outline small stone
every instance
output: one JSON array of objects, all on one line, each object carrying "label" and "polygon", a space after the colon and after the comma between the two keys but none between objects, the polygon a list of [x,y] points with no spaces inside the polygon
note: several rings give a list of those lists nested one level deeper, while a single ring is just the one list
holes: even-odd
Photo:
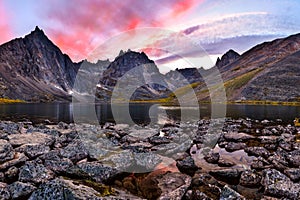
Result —
[{"label": "small stone", "polygon": [[44,154],[50,151],[50,150],[49,146],[46,146],[42,144],[35,144],[31,145],[26,145],[25,149],[24,150],[25,155],[29,158],[32,159],[39,156]]},{"label": "small stone", "polygon": [[248,147],[243,150],[247,153],[249,153],[247,154],[251,156],[253,155],[258,157],[259,156],[266,158],[268,158],[270,156],[270,152],[266,149],[263,147]]},{"label": "small stone", "polygon": [[11,196],[9,191],[8,188],[7,184],[5,183],[0,182],[0,194],[1,200],[7,200],[11,199]]},{"label": "small stone", "polygon": [[194,174],[198,169],[198,167],[196,166],[194,161],[192,157],[189,156],[183,159],[184,160],[177,161],[176,165],[180,172],[193,176]]},{"label": "small stone", "polygon": [[244,133],[231,132],[231,133],[224,134],[224,136],[225,140],[229,141],[238,142],[244,142],[250,139],[254,139],[255,137],[251,135]]},{"label": "small stone", "polygon": [[11,180],[17,179],[17,177],[19,173],[19,169],[17,167],[13,166],[11,167],[5,172],[5,176],[8,181],[13,181]]},{"label": "small stone", "polygon": [[4,182],[5,180],[5,176],[3,172],[0,172],[0,182]]},{"label": "small stone", "polygon": [[23,153],[18,153],[18,151],[15,155],[15,157],[11,160],[5,162],[1,164],[0,165],[0,170],[3,170],[8,168],[12,166],[19,165],[19,164],[24,162],[28,160],[28,156],[27,158]]},{"label": "small stone", "polygon": [[300,169],[298,168],[292,168],[284,170],[284,172],[292,181],[297,182],[300,180]]},{"label": "small stone", "polygon": [[221,157],[218,162],[218,165],[221,167],[231,167],[235,165],[235,163],[228,160],[224,159]]},{"label": "small stone", "polygon": [[229,168],[227,169],[218,169],[210,171],[209,174],[213,175],[216,179],[219,179],[226,182],[234,184],[237,184],[239,180],[240,176],[242,172],[242,169],[235,169]]},{"label": "small stone", "polygon": [[206,156],[205,154],[204,158],[208,163],[212,163],[214,164],[218,163],[220,156],[220,154],[216,152],[216,153],[212,151],[210,151]]},{"label": "small stone", "polygon": [[228,142],[227,146],[226,144],[225,146],[225,150],[229,152],[232,152],[243,149],[246,147],[246,144],[244,143],[237,142],[239,143],[232,142]]},{"label": "small stone", "polygon": [[190,185],[191,181],[191,177],[187,176],[189,175],[182,174],[178,172],[173,172],[175,173],[167,173],[160,178],[157,178],[158,184],[159,189],[161,190],[161,194],[159,198],[157,198],[161,200],[170,199],[182,199],[187,190]]},{"label": "small stone", "polygon": [[270,144],[274,144],[278,142],[278,137],[276,136],[259,136],[258,138],[261,143],[264,144],[268,144],[266,143]]},{"label": "small stone", "polygon": [[252,169],[259,169],[257,170],[269,168],[271,167],[271,165],[268,161],[261,157],[257,157],[259,158],[256,158],[252,161],[251,166]]},{"label": "small stone", "polygon": [[60,122],[57,124],[57,128],[60,129],[68,129],[69,128],[68,124],[67,124],[63,122]]},{"label": "small stone", "polygon": [[239,193],[232,189],[227,185],[225,185],[222,190],[220,197],[220,200],[246,200],[246,198],[239,194]]},{"label": "small stone", "polygon": [[69,159],[73,162],[77,162],[83,159],[87,158],[88,154],[88,152],[83,143],[79,140],[74,140],[74,141],[59,151],[61,156]]},{"label": "small stone", "polygon": [[14,158],[14,154],[15,154],[13,150],[12,146],[8,141],[1,139],[0,140],[0,163],[3,162],[10,160]]},{"label": "small stone", "polygon": [[261,177],[260,175],[250,170],[245,170],[247,171],[242,172],[240,180],[240,185],[247,187],[256,187],[260,185]]},{"label": "small stone", "polygon": [[291,152],[287,155],[287,157],[286,158],[289,164],[293,166],[294,167],[300,167],[300,150],[295,150]]}]

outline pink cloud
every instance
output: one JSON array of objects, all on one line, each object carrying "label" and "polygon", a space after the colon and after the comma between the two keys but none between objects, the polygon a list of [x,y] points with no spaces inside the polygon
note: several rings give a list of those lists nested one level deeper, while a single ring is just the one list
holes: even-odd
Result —
[{"label": "pink cloud", "polygon": [[9,21],[9,13],[7,13],[4,7],[3,2],[0,1],[0,44],[1,44],[8,41],[11,37],[11,29],[8,23]]},{"label": "pink cloud", "polygon": [[134,0],[125,0],[121,1],[117,0],[105,1],[92,0],[88,1],[74,0],[72,2],[66,1],[55,0],[47,2],[48,7],[43,9],[41,15],[48,20],[51,20],[55,26],[46,28],[46,31],[54,41],[54,42],[58,44],[62,50],[71,56],[75,60],[79,60],[87,57],[91,50],[99,45],[99,41],[103,41],[111,36],[112,36],[121,32],[141,27],[163,27],[178,23],[176,19],[187,12],[196,5],[203,2],[203,0],[166,0],[162,1]]}]

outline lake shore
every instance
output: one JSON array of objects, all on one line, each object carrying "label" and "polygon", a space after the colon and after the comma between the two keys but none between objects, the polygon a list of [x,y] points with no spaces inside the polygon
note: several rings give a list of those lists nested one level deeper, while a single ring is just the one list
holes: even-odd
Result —
[{"label": "lake shore", "polygon": [[300,199],[300,128],[284,123],[280,120],[226,119],[225,122],[218,120],[201,120],[196,123],[188,122],[182,124],[172,121],[167,122],[163,127],[156,125],[143,127],[109,123],[99,126],[84,124],[67,124],[62,122],[55,124],[48,122],[34,124],[29,121],[18,122],[0,121],[0,191],[2,199],[46,199],[57,199],[67,197],[71,199],[182,199],[279,199],[283,198],[292,199]]}]

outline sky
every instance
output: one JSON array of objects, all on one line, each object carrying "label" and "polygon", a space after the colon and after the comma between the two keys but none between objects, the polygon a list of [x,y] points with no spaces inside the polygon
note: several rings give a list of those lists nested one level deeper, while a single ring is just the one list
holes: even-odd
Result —
[{"label": "sky", "polygon": [[[300,32],[300,0],[159,0],[71,0],[23,0],[0,0],[0,40],[1,44],[17,37],[22,37],[34,30],[35,26],[39,26],[49,38],[75,61],[79,61],[88,57],[103,44],[115,37],[126,34],[136,34],[135,30],[143,28],[155,28],[169,30],[162,36],[153,35],[144,42],[139,41],[139,48],[145,51],[150,58],[155,60],[160,65],[171,64],[173,68],[178,67],[185,67],[184,63],[170,52],[162,51],[171,45],[173,50],[189,59],[197,57],[203,50],[209,55],[213,62],[228,50],[233,49],[240,54],[259,43],[277,38],[295,34]],[[114,45],[114,53],[133,41],[134,36],[130,35],[126,38],[122,38],[123,45]],[[185,47],[183,37],[191,38],[201,50]],[[98,59],[106,59],[102,53]]]}]

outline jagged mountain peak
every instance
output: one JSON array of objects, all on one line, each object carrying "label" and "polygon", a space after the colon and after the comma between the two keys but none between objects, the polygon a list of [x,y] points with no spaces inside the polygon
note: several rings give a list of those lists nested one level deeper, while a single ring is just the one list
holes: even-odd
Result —
[{"label": "jagged mountain peak", "polygon": [[37,26],[31,33],[22,38],[12,40],[0,46],[0,76],[3,80],[0,85],[4,85],[6,89],[0,92],[0,96],[11,98],[18,98],[30,101],[38,101],[42,99],[46,99],[46,101],[54,99],[65,99],[69,92],[71,91],[76,74],[79,66],[70,59],[67,55],[62,53],[60,49],[47,37],[41,29]]},{"label": "jagged mountain peak", "polygon": [[239,54],[235,51],[231,49],[227,51],[221,58],[220,60],[219,56],[216,63],[216,65],[218,68],[222,68],[222,67],[227,65],[235,61],[239,58],[240,58],[240,54]]}]

